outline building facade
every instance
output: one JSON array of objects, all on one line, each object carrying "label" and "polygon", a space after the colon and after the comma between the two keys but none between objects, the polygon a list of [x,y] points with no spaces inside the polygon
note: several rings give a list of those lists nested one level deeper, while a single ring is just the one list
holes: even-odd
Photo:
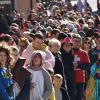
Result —
[{"label": "building facade", "polygon": [[11,0],[0,0],[0,12],[7,13],[11,12],[12,7],[12,3]]},{"label": "building facade", "polygon": [[13,11],[14,9],[21,13],[22,11],[24,13],[28,13],[31,9],[35,8],[36,2],[36,0],[0,0],[0,11],[5,13],[9,13]]}]

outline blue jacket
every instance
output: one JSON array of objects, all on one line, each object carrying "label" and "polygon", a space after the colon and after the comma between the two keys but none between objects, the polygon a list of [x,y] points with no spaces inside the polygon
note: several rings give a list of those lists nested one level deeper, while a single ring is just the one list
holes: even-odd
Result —
[{"label": "blue jacket", "polygon": [[[1,98],[4,100],[13,100],[15,99],[10,99],[14,96],[13,93],[14,95],[13,90],[13,86],[12,88],[13,83],[12,79],[10,79],[7,73],[7,68],[3,67],[4,68],[0,68],[0,100],[1,100]],[[11,94],[11,92],[12,92],[12,93]]]}]

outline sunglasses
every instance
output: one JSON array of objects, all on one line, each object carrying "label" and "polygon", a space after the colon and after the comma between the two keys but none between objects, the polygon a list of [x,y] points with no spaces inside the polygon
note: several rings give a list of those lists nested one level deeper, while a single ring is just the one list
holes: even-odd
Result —
[{"label": "sunglasses", "polygon": [[89,42],[84,42],[84,44],[92,44]]}]

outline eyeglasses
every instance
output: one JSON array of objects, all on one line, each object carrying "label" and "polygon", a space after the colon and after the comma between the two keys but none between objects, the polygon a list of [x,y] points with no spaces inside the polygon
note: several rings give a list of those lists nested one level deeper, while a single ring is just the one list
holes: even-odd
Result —
[{"label": "eyeglasses", "polygon": [[89,42],[84,42],[84,44],[92,44]]}]

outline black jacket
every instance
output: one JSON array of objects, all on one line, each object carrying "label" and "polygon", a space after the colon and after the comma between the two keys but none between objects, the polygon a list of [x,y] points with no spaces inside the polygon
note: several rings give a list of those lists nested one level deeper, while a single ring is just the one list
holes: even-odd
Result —
[{"label": "black jacket", "polygon": [[[62,58],[60,53],[56,54],[53,53],[54,57],[55,57],[55,61],[54,72],[56,74],[61,74],[63,77],[63,82],[62,86],[67,92],[67,93],[66,97],[69,98],[69,96],[67,88],[66,80],[65,80],[64,67],[62,62]],[[68,99],[63,99],[66,100],[70,100]]]},{"label": "black jacket", "polygon": [[19,85],[21,89],[20,93],[19,94],[16,99],[17,100],[29,100],[30,88],[31,83],[30,85],[31,79],[31,73],[27,70],[24,68],[23,67],[25,60],[26,59],[20,59],[19,57],[18,61],[17,61],[15,66],[12,71],[14,81],[16,81]]},{"label": "black jacket", "polygon": [[72,51],[71,50],[68,54],[63,48],[61,48],[62,60],[62,61],[64,68],[64,72],[67,85],[69,97],[70,97],[70,100],[74,100],[74,92],[75,88],[74,83],[74,64],[73,66],[74,55],[72,55]]}]

